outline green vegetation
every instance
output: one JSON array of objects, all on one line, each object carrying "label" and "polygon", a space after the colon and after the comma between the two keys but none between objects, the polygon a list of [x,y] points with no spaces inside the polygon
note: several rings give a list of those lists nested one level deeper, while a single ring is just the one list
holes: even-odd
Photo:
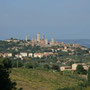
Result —
[{"label": "green vegetation", "polygon": [[89,67],[88,74],[88,84],[90,87],[90,69]]},{"label": "green vegetation", "polygon": [[85,71],[82,65],[78,65],[76,71],[78,74],[87,74],[87,73],[86,69]]},{"label": "green vegetation", "polygon": [[[15,87],[20,88],[21,88],[22,86],[23,90],[82,90],[83,87],[83,90],[87,90],[90,89],[89,86],[90,82],[89,78],[90,80],[90,69],[88,72],[88,83],[87,85],[87,80],[85,78],[81,77],[81,76],[83,73],[83,68],[82,66],[78,66],[77,69],[76,73],[71,71],[66,71],[62,72],[59,70],[59,66],[56,64],[51,64],[45,63],[43,64],[39,62],[37,62],[34,60],[29,61],[23,60],[24,61],[16,60],[11,60],[7,58],[5,59],[1,58],[0,61],[0,82],[2,83],[3,79],[5,84],[6,81],[6,85],[7,85],[12,88],[13,88],[15,89],[6,89],[8,90],[14,90],[17,88]],[[9,79],[9,75],[10,73],[10,77]],[[13,82],[17,82],[16,83],[13,83]],[[80,77],[79,74],[80,74],[81,74]],[[17,66],[18,63],[18,68]],[[5,90],[5,89],[1,89],[4,90]],[[11,70],[11,74],[10,72]],[[8,82],[9,80],[9,84]],[[17,87],[16,84],[17,83]],[[7,88],[7,86],[5,87]],[[12,82],[11,81],[12,79]]]},{"label": "green vegetation", "polygon": [[[0,60],[0,83],[2,83],[3,84],[2,87],[3,88],[2,90],[12,90],[12,88],[16,89],[15,85],[17,84],[17,88],[21,88],[21,87],[25,90],[89,90],[90,88],[90,69],[89,67],[88,74],[88,79],[86,79],[87,75],[87,71],[85,71],[82,65],[78,65],[77,68],[76,72],[72,71],[67,71],[61,72],[60,70],[60,66],[70,66],[74,63],[85,63],[88,65],[90,65],[90,61],[89,63],[90,58],[89,49],[85,50],[83,50],[79,48],[71,48],[76,50],[74,51],[69,51],[65,52],[61,50],[56,50],[59,48],[63,48],[61,49],[65,48],[61,46],[45,47],[41,47],[36,45],[32,46],[26,42],[22,40],[23,41],[17,42],[12,42],[0,41],[0,53],[7,53],[11,52],[13,55],[13,57],[4,59],[2,57]],[[39,53],[48,52],[59,53],[56,56],[52,55],[45,57],[40,58],[28,57],[22,57],[22,61],[21,58],[19,58],[15,57],[16,54],[20,54],[20,52],[35,53]],[[70,55],[69,53],[74,53],[74,55]],[[4,87],[5,82],[6,88]],[[10,77],[9,79],[9,75],[10,73]],[[1,88],[1,86],[0,85],[0,90]],[[15,82],[17,82],[16,83],[12,83]],[[68,46],[67,48],[69,48]],[[86,77],[83,77],[84,76]]]},{"label": "green vegetation", "polygon": [[12,82],[10,78],[9,77],[10,72],[9,68],[11,67],[10,63],[11,62],[7,60],[9,59],[2,60],[4,59],[0,59],[0,90],[16,90],[16,86],[15,88],[16,84],[17,83]]},{"label": "green vegetation", "polygon": [[21,87],[25,90],[54,90],[58,88],[71,87],[76,86],[78,82],[83,82],[78,80],[79,79],[74,79],[64,75],[63,76],[61,72],[55,72],[54,70],[54,72],[51,70],[45,70],[31,69],[21,68],[17,68],[19,69],[12,69],[12,72],[10,77],[13,81],[17,82],[17,87]]},{"label": "green vegetation", "polygon": [[[71,49],[75,49],[75,51],[73,51],[74,55],[70,55],[68,54],[73,52],[71,51],[65,52],[61,50],[57,50],[58,48],[62,48],[63,50],[64,46],[58,46],[46,47],[42,47],[35,45],[33,46],[22,40],[18,41],[20,42],[12,42],[0,41],[0,53],[10,53],[8,52],[12,53],[13,57],[11,58],[15,58],[16,53],[17,54],[20,54],[20,52],[35,53],[51,52],[58,53],[58,54],[57,56],[53,56],[45,57],[41,58],[41,61],[44,61],[46,63],[51,63],[51,61],[54,65],[56,63],[58,58],[60,58],[60,62],[59,64],[60,66],[64,62],[66,62],[66,65],[72,65],[72,63],[77,63],[75,62],[84,63],[90,64],[89,59],[90,61],[90,58],[89,49],[85,50],[83,50],[80,48],[76,48],[72,47]],[[73,60],[75,61],[70,61],[70,59]],[[34,58],[37,60],[38,60],[38,58]],[[30,59],[34,60],[33,58]],[[13,40],[13,38],[10,39]],[[68,46],[67,48],[69,48]],[[53,52],[52,50],[53,48]],[[67,58],[69,59],[66,59]]]}]

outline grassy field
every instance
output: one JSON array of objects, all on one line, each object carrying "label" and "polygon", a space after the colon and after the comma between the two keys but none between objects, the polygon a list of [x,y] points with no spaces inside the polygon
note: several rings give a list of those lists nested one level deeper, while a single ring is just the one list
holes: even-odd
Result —
[{"label": "grassy field", "polygon": [[73,79],[67,76],[61,75],[60,72],[47,71],[43,70],[28,69],[21,68],[19,69],[12,69],[12,73],[10,74],[10,78],[17,83],[17,87],[20,88],[21,88],[22,86],[23,90],[56,90],[57,88],[70,87],[77,85],[78,82],[81,82],[76,79]]}]

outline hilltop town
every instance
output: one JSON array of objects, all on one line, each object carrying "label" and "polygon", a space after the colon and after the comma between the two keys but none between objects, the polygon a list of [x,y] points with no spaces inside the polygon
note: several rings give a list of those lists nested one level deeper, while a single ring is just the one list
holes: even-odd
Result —
[{"label": "hilltop town", "polygon": [[87,70],[90,64],[89,65],[90,60],[89,62],[90,58],[89,56],[90,54],[90,50],[87,48],[78,44],[73,44],[72,42],[72,44],[61,42],[56,42],[54,38],[50,39],[52,40],[50,41],[46,38],[45,37],[43,34],[41,39],[41,37],[39,33],[38,32],[37,37],[33,37],[32,40],[29,40],[27,35],[25,39],[26,40],[20,40],[11,38],[11,39],[3,41],[0,41],[0,56],[6,58],[6,57],[11,58],[14,60],[25,60],[29,59],[33,61],[35,60],[33,59],[37,60],[38,63],[40,59],[40,63],[47,64],[45,63],[49,64],[53,63],[54,64],[58,64],[61,68],[60,67],[61,71],[68,69],[66,70],[74,70],[76,69],[71,69],[74,67],[70,67],[74,64],[76,65],[75,68],[79,63],[83,64],[84,63],[85,70],[86,68]]},{"label": "hilltop town", "polygon": [[[44,88],[50,88],[50,90],[57,88],[61,88],[62,85],[64,89],[65,88],[67,84],[72,82],[69,87],[71,86],[72,87],[78,85],[76,86],[80,88],[81,88],[81,86],[79,87],[79,83],[83,85],[85,84],[85,80],[87,81],[88,76],[87,75],[88,72],[90,67],[90,49],[78,44],[69,43],[59,42],[54,40],[56,39],[52,38],[53,39],[49,40],[43,35],[41,36],[38,32],[37,36],[32,38],[32,40],[29,40],[28,36],[26,36],[25,40],[14,39],[12,38],[4,41],[0,41],[0,62],[5,63],[1,65],[10,66],[11,66],[12,73],[10,75],[11,80],[16,82],[17,84],[17,86],[21,87],[25,90],[29,90],[33,88],[42,88],[42,85],[44,85],[43,89]],[[23,84],[27,85],[25,88]],[[51,85],[52,83],[53,87],[51,87]],[[66,90],[71,90],[69,89],[68,89]],[[38,82],[38,86],[37,84]],[[46,85],[47,83],[47,87]],[[85,86],[84,88],[86,88]],[[66,83],[63,83],[64,82]]]},{"label": "hilltop town", "polygon": [[90,90],[90,0],[0,0],[0,90]]}]

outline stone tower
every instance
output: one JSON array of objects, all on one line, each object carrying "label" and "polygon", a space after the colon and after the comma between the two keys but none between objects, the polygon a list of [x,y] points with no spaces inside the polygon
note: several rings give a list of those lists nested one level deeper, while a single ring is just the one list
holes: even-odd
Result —
[{"label": "stone tower", "polygon": [[37,37],[37,41],[40,42],[40,34],[38,32]]},{"label": "stone tower", "polygon": [[28,41],[28,36],[26,36],[25,40]]},{"label": "stone tower", "polygon": [[51,41],[53,43],[55,43],[55,39],[53,37]]},{"label": "stone tower", "polygon": [[48,39],[45,39],[45,44],[48,44]]}]

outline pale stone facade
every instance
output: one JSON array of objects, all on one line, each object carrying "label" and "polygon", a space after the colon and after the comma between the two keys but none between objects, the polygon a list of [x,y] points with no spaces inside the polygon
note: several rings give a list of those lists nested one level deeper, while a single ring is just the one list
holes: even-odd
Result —
[{"label": "pale stone facade", "polygon": [[78,65],[79,64],[73,64],[72,67],[73,70],[77,70],[76,69]]},{"label": "pale stone facade", "polygon": [[1,53],[0,56],[7,57],[12,57],[12,53]]},{"label": "pale stone facade", "polygon": [[33,57],[33,53],[29,53],[28,55],[29,57]]},{"label": "pale stone facade", "polygon": [[34,53],[34,57],[36,58],[37,57],[42,58],[44,56],[43,53]]},{"label": "pale stone facade", "polygon": [[72,70],[70,66],[64,66],[60,67],[61,72],[62,71],[67,70]]},{"label": "pale stone facade", "polygon": [[25,52],[22,52],[19,54],[23,56],[21,57],[27,57],[29,55]]}]

